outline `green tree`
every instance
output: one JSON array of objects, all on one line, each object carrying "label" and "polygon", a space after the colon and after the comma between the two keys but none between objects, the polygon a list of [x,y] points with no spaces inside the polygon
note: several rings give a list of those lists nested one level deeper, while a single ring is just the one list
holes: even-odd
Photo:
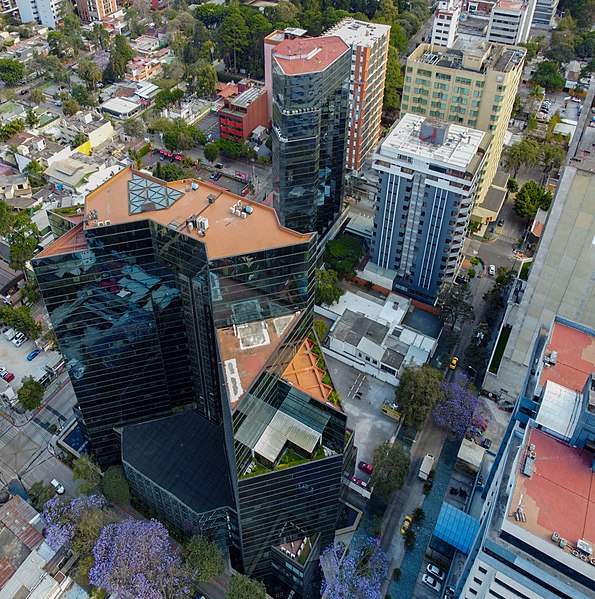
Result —
[{"label": "green tree", "polygon": [[44,396],[44,386],[30,376],[25,376],[22,380],[22,385],[17,393],[18,401],[25,410],[33,410],[40,407]]},{"label": "green tree", "polygon": [[94,62],[88,59],[80,59],[78,66],[78,74],[81,79],[85,81],[87,88],[87,90],[92,91],[96,89],[98,83],[102,81],[103,75],[101,69],[96,62]]},{"label": "green tree", "polygon": [[495,282],[500,288],[504,289],[508,289],[512,284],[516,277],[516,271],[512,268],[504,266],[499,266],[496,270],[496,275]]},{"label": "green tree", "polygon": [[28,176],[31,186],[35,188],[38,187],[42,187],[45,185],[46,181],[44,168],[42,166],[37,160],[31,160],[24,169],[24,173]]},{"label": "green tree", "polygon": [[526,61],[529,62],[536,56],[539,50],[539,43],[532,39],[518,45],[525,47],[527,51],[526,56]]},{"label": "green tree", "polygon": [[0,199],[0,235],[5,236],[11,228],[14,221],[15,216],[10,206],[4,201]]},{"label": "green tree", "polygon": [[110,39],[110,35],[106,28],[100,23],[94,23],[91,31],[87,34],[89,40],[99,45],[103,50],[107,50],[109,46]]},{"label": "green tree", "polygon": [[549,173],[560,168],[564,162],[566,157],[566,152],[563,147],[556,143],[550,143],[541,146],[539,161],[543,167],[544,173]]},{"label": "green tree", "polygon": [[417,523],[422,523],[425,519],[425,512],[422,507],[417,507],[413,510],[412,515],[413,521]]},{"label": "green tree", "polygon": [[125,75],[128,62],[134,57],[135,53],[127,39],[127,38],[119,34],[115,36],[114,44],[111,49],[109,62],[104,74],[104,79],[111,81],[118,81],[123,79]]},{"label": "green tree", "polygon": [[534,181],[527,181],[520,189],[517,193],[515,199],[515,212],[522,217],[533,218],[536,214],[538,209],[548,210],[551,204],[552,198],[552,194]]},{"label": "green tree", "polygon": [[411,549],[415,545],[416,539],[416,534],[414,530],[410,527],[405,531],[404,540],[404,544],[406,549]]},{"label": "green tree", "polygon": [[70,144],[71,149],[75,149],[84,144],[88,141],[88,137],[85,133],[81,132],[77,132]]},{"label": "green tree", "polygon": [[41,512],[45,503],[55,496],[56,492],[54,487],[50,484],[46,484],[42,481],[37,481],[28,490],[29,497],[34,508],[39,512]]},{"label": "green tree", "polygon": [[88,495],[94,494],[99,490],[101,482],[101,473],[99,468],[88,455],[83,454],[75,463],[73,470],[73,479],[82,481],[80,488],[81,493]]},{"label": "green tree", "polygon": [[130,498],[130,491],[128,483],[124,474],[124,469],[120,466],[111,466],[106,471],[101,481],[101,490],[105,497],[109,500],[120,505],[127,504]]},{"label": "green tree", "polygon": [[407,476],[410,464],[410,456],[399,443],[392,444],[388,441],[385,441],[375,449],[373,456],[374,476],[374,493],[387,502],[393,494],[403,486]]},{"label": "green tree", "polygon": [[319,319],[315,319],[313,323],[313,327],[317,337],[321,344],[325,339],[328,332],[329,328],[325,321]]},{"label": "green tree", "polygon": [[204,158],[208,161],[212,163],[218,159],[220,155],[219,147],[215,143],[210,143],[205,146],[203,150]]},{"label": "green tree", "polygon": [[266,599],[266,587],[262,582],[252,579],[244,575],[233,575],[229,584],[225,595],[225,599]]},{"label": "green tree", "polygon": [[40,336],[41,332],[41,325],[35,321],[31,314],[30,307],[23,305],[15,308],[7,305],[0,306],[0,323],[6,324],[14,329],[24,333],[31,338],[36,338]]},{"label": "green tree", "polygon": [[191,570],[197,572],[196,580],[201,583],[209,582],[224,572],[225,568],[225,562],[219,546],[216,542],[201,536],[195,535],[183,546],[183,555],[185,563]]},{"label": "green tree", "polygon": [[432,408],[440,391],[440,383],[443,374],[425,363],[420,367],[409,365],[404,367],[395,395],[396,402],[403,421],[408,426],[419,427],[425,420],[429,412]]},{"label": "green tree", "polygon": [[9,266],[14,270],[22,270],[26,281],[27,279],[27,272],[26,265],[33,257],[39,241],[39,232],[38,227],[32,222],[28,213],[24,211],[17,215],[13,223],[12,229],[6,236],[9,246]]},{"label": "green tree", "polygon": [[162,180],[170,182],[179,180],[188,176],[186,171],[181,165],[174,163],[161,165],[160,164],[159,175],[155,174],[155,176],[159,176]]},{"label": "green tree", "polygon": [[69,98],[62,101],[62,110],[65,116],[71,116],[75,114],[81,110],[81,105],[75,98]]},{"label": "green tree", "polygon": [[39,89],[33,89],[30,94],[30,99],[33,104],[38,105],[42,104],[45,102],[46,98],[44,93]]},{"label": "green tree", "polygon": [[125,134],[129,136],[134,138],[141,137],[145,134],[146,130],[146,126],[142,120],[137,118],[129,118],[122,123],[122,128]]},{"label": "green tree", "polygon": [[549,91],[559,91],[563,89],[565,85],[565,79],[562,75],[559,67],[555,62],[547,61],[542,61],[537,67],[536,71],[531,80],[532,82],[542,86]]},{"label": "green tree", "polygon": [[37,114],[31,109],[30,108],[27,112],[26,117],[26,122],[29,127],[34,128],[38,126],[39,124],[39,118]]},{"label": "green tree", "polygon": [[320,305],[325,305],[329,306],[337,302],[345,292],[339,284],[339,280],[336,272],[328,269],[318,269],[316,272],[316,303]]},{"label": "green tree", "polygon": [[15,59],[0,59],[0,79],[9,85],[17,85],[22,81],[25,75],[25,64]]},{"label": "green tree", "polygon": [[199,98],[210,98],[214,96],[216,92],[217,78],[217,73],[213,66],[209,65],[197,67],[196,71],[195,84],[196,93]]},{"label": "green tree", "polygon": [[473,321],[474,313],[471,294],[465,286],[459,285],[448,285],[441,288],[437,302],[437,306],[440,308],[440,317],[444,323],[449,323],[452,331],[459,322]]},{"label": "green tree", "polygon": [[364,252],[359,240],[355,236],[349,235],[344,235],[328,242],[324,254],[324,260],[326,265],[329,269],[334,270],[339,278],[343,279],[354,274],[356,268],[359,264],[363,256]]},{"label": "green tree", "polygon": [[384,97],[383,107],[386,112],[395,113],[399,110],[401,99],[398,90],[403,88],[403,77],[397,49],[392,46],[389,46],[386,75]]},{"label": "green tree", "polygon": [[517,192],[519,188],[518,181],[514,178],[512,177],[508,179],[507,184],[507,188],[508,192],[513,193]]},{"label": "green tree", "polygon": [[531,168],[538,162],[540,148],[539,144],[533,139],[525,138],[517,143],[507,147],[503,154],[506,166],[513,174],[515,178],[520,167]]},{"label": "green tree", "polygon": [[229,69],[233,63],[233,68],[237,73],[237,53],[241,51],[248,46],[248,38],[249,32],[237,1],[232,0],[228,14],[223,20],[218,30],[219,47]]}]

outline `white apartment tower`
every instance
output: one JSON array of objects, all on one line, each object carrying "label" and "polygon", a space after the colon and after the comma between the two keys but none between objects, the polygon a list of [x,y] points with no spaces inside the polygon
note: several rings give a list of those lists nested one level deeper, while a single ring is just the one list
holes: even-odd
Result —
[{"label": "white apartment tower", "polygon": [[529,37],[530,30],[536,5],[536,0],[498,0],[492,10],[488,27],[487,38],[489,42],[512,45],[515,45],[526,42]]},{"label": "white apartment tower", "polygon": [[35,21],[42,25],[55,29],[60,18],[60,8],[63,0],[16,0],[21,19],[23,23],[27,23]]},{"label": "white apartment tower", "polygon": [[432,44],[450,48],[454,43],[456,37],[461,10],[461,0],[441,0],[438,4],[434,17],[432,33]]},{"label": "white apartment tower", "polygon": [[378,144],[380,136],[381,119],[389,46],[390,26],[359,21],[347,18],[323,34],[326,36],[338,36],[351,48],[350,100],[346,168],[357,172],[366,158],[372,153]]}]

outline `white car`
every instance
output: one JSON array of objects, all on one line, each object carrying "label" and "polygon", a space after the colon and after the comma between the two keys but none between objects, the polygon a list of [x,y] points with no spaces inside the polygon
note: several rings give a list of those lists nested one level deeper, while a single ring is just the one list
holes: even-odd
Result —
[{"label": "white car", "polygon": [[438,593],[440,593],[442,588],[442,585],[432,576],[428,574],[424,574],[422,578],[423,583],[430,587],[431,588]]},{"label": "white car", "polygon": [[55,488],[57,494],[61,495],[64,494],[65,490],[63,486],[58,480],[54,479],[51,481],[51,485]]},{"label": "white car", "polygon": [[440,581],[443,581],[445,577],[445,572],[434,564],[428,564],[427,567],[427,572],[431,575],[436,579]]},{"label": "white car", "polygon": [[19,347],[28,340],[27,336],[22,333],[19,333],[18,335],[13,338],[12,343],[17,347]]},{"label": "white car", "polygon": [[491,276],[495,276],[496,272],[496,269],[494,265],[489,265],[488,270],[489,275]]}]

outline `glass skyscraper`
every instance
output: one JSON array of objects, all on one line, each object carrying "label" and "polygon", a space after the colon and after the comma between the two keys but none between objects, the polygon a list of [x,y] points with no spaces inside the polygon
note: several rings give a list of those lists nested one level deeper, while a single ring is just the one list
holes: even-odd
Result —
[{"label": "glass skyscraper", "polygon": [[338,36],[289,39],[277,45],[272,52],[273,101],[272,108],[273,199],[275,208],[283,225],[301,232],[317,231],[323,235],[338,217],[343,199],[349,106],[351,50]]},{"label": "glass skyscraper", "polygon": [[95,456],[103,467],[122,461],[134,492],[168,522],[187,532],[208,534],[229,546],[233,567],[266,582],[270,592],[307,598],[317,596],[317,554],[333,541],[346,454],[353,443],[343,411],[290,384],[283,374],[307,336],[312,324],[316,234],[300,234],[281,226],[272,208],[247,202],[213,184],[188,180],[167,183],[127,168],[88,196],[82,220],[36,257],[33,266],[78,399],[80,414]]}]

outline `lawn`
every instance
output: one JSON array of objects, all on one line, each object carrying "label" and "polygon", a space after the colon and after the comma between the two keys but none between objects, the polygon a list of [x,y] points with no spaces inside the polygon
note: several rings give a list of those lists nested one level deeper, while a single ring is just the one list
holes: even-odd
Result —
[{"label": "lawn", "polygon": [[499,337],[493,357],[489,367],[489,373],[497,374],[504,353],[512,328],[510,325],[505,325],[502,329]]},{"label": "lawn", "polygon": [[523,264],[520,271],[519,276],[523,281],[527,281],[528,280],[529,272],[530,266],[531,268],[532,261],[527,261],[523,263]]}]

